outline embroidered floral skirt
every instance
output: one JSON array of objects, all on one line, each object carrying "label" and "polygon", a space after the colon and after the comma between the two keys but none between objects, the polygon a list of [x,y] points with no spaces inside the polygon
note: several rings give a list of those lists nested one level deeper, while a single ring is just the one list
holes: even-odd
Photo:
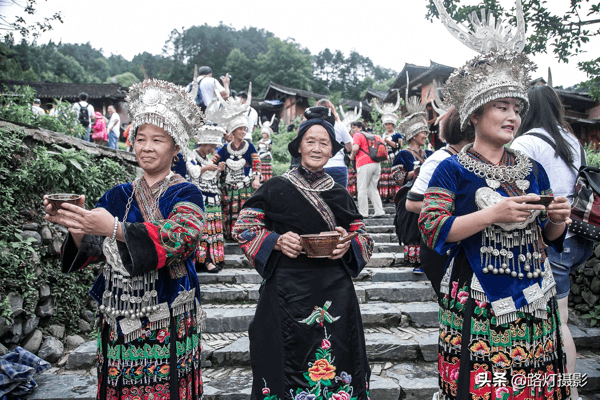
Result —
[{"label": "embroidered floral skirt", "polygon": [[348,180],[347,189],[349,193],[352,197],[357,197],[357,172],[356,170],[354,161],[352,161],[351,163],[350,161],[350,165],[348,168]]},{"label": "embroidered floral skirt", "polygon": [[570,390],[559,383],[559,374],[565,373],[566,359],[563,352],[558,308],[555,298],[550,299],[547,306],[547,319],[541,319],[522,312],[516,321],[497,326],[491,306],[487,302],[476,300],[470,296],[470,284],[473,273],[463,252],[455,260],[446,295],[441,292],[439,350],[439,371],[440,399],[500,399],[504,400],[535,399],[568,399]]},{"label": "embroidered floral skirt", "polygon": [[418,226],[418,222],[419,214],[414,213],[409,211],[403,206],[406,201],[406,196],[401,196],[397,208],[396,231],[398,236],[399,244],[403,244],[404,256],[404,262],[412,264],[420,264],[420,247],[421,237]]},{"label": "embroidered floral skirt", "polygon": [[98,400],[176,400],[195,400],[201,398],[203,391],[200,365],[201,355],[200,335],[196,322],[196,314],[193,310],[171,318],[170,326],[163,329],[147,330],[141,337],[128,343],[124,343],[123,337],[114,332],[108,323],[102,322],[101,334],[98,340]]},{"label": "embroidered floral skirt", "polygon": [[199,247],[196,256],[198,263],[209,263],[218,264],[224,262],[224,249],[223,226],[223,218],[219,196],[203,195],[204,199],[205,209],[203,224],[203,231]]},{"label": "embroidered floral skirt", "polygon": [[249,183],[240,189],[235,185],[225,185],[222,191],[222,207],[224,231],[223,232],[225,238],[232,240],[231,232],[233,226],[237,220],[240,211],[245,201],[251,197],[253,193],[253,190],[250,183]]},{"label": "embroidered floral skirt", "polygon": [[282,255],[270,278],[263,285],[255,316],[249,327],[250,351],[253,380],[251,400],[329,399],[367,400],[370,371],[366,353],[365,341],[360,311],[352,280],[343,266],[328,259],[309,259],[302,255],[293,260]]},{"label": "embroidered floral skirt", "polygon": [[380,178],[378,184],[378,188],[381,199],[384,202],[388,202],[393,200],[396,192],[396,184],[394,180],[391,175],[391,170],[392,162],[389,160],[381,163],[381,173]]},{"label": "embroidered floral skirt", "polygon": [[261,167],[262,181],[263,183],[272,177],[272,167],[271,160],[272,162],[271,156],[266,156],[262,158],[261,159]]}]

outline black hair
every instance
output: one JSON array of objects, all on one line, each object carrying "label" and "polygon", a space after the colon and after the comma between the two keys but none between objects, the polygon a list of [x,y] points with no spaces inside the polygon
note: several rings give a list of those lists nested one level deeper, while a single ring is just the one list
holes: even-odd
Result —
[{"label": "black hair", "polygon": [[89,96],[88,95],[87,93],[83,92],[79,94],[79,97],[80,101],[87,101]]},{"label": "black hair", "polygon": [[243,99],[246,99],[247,101],[248,96],[247,92],[243,91],[239,93],[238,96],[239,97]]},{"label": "black hair", "polygon": [[363,122],[361,121],[355,121],[351,123],[351,126],[356,126],[360,128],[362,130],[366,129],[365,128],[365,126]]},{"label": "black hair", "polygon": [[475,133],[471,123],[468,124],[464,131],[461,131],[460,125],[460,116],[456,108],[452,107],[443,118],[442,130],[440,134],[448,144],[453,145],[460,143],[461,141],[466,140],[470,142],[474,140]]},{"label": "black hair", "polygon": [[556,156],[560,157],[565,163],[569,165],[573,163],[575,149],[570,145],[561,132],[560,127],[571,133],[573,132],[569,124],[564,120],[564,108],[557,93],[550,87],[545,85],[539,85],[528,88],[529,108],[522,121],[520,128],[515,137],[518,137],[535,128],[543,128],[553,138],[556,145]]},{"label": "black hair", "polygon": [[207,75],[213,72],[211,68],[207,66],[203,66],[198,69],[198,75]]}]

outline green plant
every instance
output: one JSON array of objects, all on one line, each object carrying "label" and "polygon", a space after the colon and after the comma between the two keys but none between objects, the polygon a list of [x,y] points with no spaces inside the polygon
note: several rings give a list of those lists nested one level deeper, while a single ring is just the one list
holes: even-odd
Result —
[{"label": "green plant", "polygon": [[581,318],[590,320],[590,326],[594,327],[595,326],[600,326],[600,305],[596,305],[590,312],[581,316]]}]

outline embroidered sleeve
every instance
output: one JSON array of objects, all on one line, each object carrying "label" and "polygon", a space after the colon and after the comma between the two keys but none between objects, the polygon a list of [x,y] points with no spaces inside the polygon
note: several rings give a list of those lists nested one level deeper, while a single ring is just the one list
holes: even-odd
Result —
[{"label": "embroidered sleeve", "polygon": [[123,233],[128,250],[132,260],[132,271],[128,271],[134,276],[153,270],[183,262],[196,251],[202,232],[202,208],[195,203],[189,202],[179,202],[173,208],[167,219],[153,222],[135,223],[123,223]]},{"label": "embroidered sleeve", "polygon": [[422,209],[418,222],[419,228],[423,239],[429,248],[433,249],[443,255],[453,244],[446,245],[446,240],[454,219],[452,215],[454,211],[454,202],[455,194],[447,189],[439,187],[429,187],[425,193]]},{"label": "embroidered sleeve", "polygon": [[102,245],[104,237],[99,236],[85,235],[78,249],[69,232],[66,237],[61,250],[61,269],[63,273],[68,273],[80,270],[91,264],[106,260],[105,259],[102,249]]},{"label": "embroidered sleeve", "polygon": [[267,271],[267,262],[280,235],[272,232],[268,230],[265,224],[265,214],[263,210],[256,208],[243,208],[239,215],[237,221],[232,230],[232,236],[234,240],[238,242],[243,251],[250,262],[259,274],[265,279],[269,277],[271,271]]},{"label": "embroidered sleeve", "polygon": [[406,176],[406,172],[404,167],[405,166],[401,164],[392,167],[391,172],[394,179],[398,185],[403,185]]},{"label": "embroidered sleeve", "polygon": [[258,154],[259,153],[254,153],[251,155],[252,159],[252,172],[249,174],[252,176],[261,175],[261,160]]},{"label": "embroidered sleeve", "polygon": [[373,252],[374,244],[372,237],[368,234],[364,223],[360,220],[355,220],[350,225],[348,233],[358,232],[358,236],[351,241],[351,250],[353,256],[350,261],[344,261],[352,277],[357,277],[358,275],[367,264]]}]

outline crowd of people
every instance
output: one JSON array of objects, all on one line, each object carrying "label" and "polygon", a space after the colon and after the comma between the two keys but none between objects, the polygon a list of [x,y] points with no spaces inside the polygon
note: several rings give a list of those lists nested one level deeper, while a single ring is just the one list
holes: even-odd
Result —
[{"label": "crowd of people", "polygon": [[[433,399],[509,398],[578,399],[577,388],[555,384],[562,375],[575,372],[575,348],[568,326],[569,272],[588,259],[593,243],[568,231],[576,172],[586,157],[565,119],[558,95],[548,86],[529,87],[532,64],[522,52],[523,41],[497,33],[483,46],[458,36],[481,54],[458,69],[445,82],[446,102],[438,100],[440,139],[447,144],[435,153],[425,147],[430,133],[424,107],[419,97],[405,98],[407,115],[397,127],[399,103],[376,105],[386,132],[380,136],[368,131],[357,110],[338,113],[327,98],[305,111],[296,136],[288,145],[293,164],[283,175],[273,177],[270,162],[274,120],[258,122],[262,135],[255,148],[250,136],[258,119],[250,106],[252,90],[232,96],[228,74],[217,81],[208,67],[200,68],[197,79],[185,88],[164,81],[148,80],[133,85],[127,98],[131,122],[127,135],[144,175],[108,191],[93,210],[85,210],[82,202],[57,209],[46,199],[47,219],[70,229],[63,247],[63,272],[72,272],[99,261],[106,262],[90,293],[100,305],[98,399],[119,399],[138,393],[193,399],[201,398],[200,337],[204,320],[197,271],[218,272],[224,264],[224,240],[235,240],[263,280],[256,312],[249,329],[251,366],[253,375],[251,399],[369,399],[370,370],[359,304],[352,281],[368,263],[374,243],[363,221],[369,217],[369,200],[376,219],[385,216],[383,202],[395,201],[397,238],[404,247],[405,260],[428,277],[439,299],[439,391]],[[111,140],[111,133],[118,132],[120,121],[113,107],[108,123],[83,100],[75,105],[94,117],[88,129],[93,140]],[[322,259],[304,254],[301,235],[328,233],[340,238],[332,253]],[[518,386],[517,377],[540,376],[552,385]],[[435,0],[439,13],[446,13],[441,0]],[[504,385],[491,385],[500,376]]]}]

